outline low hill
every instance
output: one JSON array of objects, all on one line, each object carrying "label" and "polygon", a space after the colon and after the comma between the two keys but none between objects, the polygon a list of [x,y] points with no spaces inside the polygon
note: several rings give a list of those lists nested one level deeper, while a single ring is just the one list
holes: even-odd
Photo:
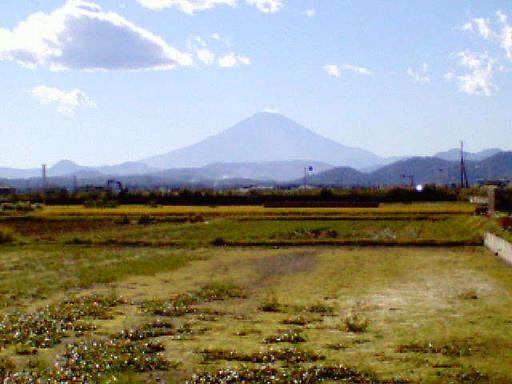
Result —
[{"label": "low hill", "polygon": [[[458,184],[460,180],[460,163],[456,161],[449,161],[433,157],[413,157],[390,164],[370,173],[362,173],[350,168],[338,167],[311,177],[309,183],[313,185],[333,185],[340,186],[363,185],[406,185],[410,183],[409,176],[413,176],[414,183],[419,184],[435,183],[444,184]],[[500,152],[481,161],[467,161],[465,166],[470,183],[487,180],[506,179],[512,180],[512,152]],[[294,182],[299,183],[300,179]]]}]

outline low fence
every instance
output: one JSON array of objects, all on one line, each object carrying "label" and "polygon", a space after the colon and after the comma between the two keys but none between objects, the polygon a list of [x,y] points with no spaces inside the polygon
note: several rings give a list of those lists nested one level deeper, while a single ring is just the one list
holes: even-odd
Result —
[{"label": "low fence", "polygon": [[512,265],[512,244],[505,240],[492,233],[487,232],[484,238],[484,242],[485,246],[508,263]]}]

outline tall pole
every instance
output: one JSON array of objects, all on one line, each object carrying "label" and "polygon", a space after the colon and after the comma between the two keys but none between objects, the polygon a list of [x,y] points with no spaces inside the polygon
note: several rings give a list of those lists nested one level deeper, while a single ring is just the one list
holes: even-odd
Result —
[{"label": "tall pole", "polygon": [[307,167],[304,167],[304,189],[307,189]]},{"label": "tall pole", "polygon": [[46,164],[42,164],[42,184],[43,200],[43,204],[47,203],[46,202],[46,197],[47,179],[47,166]]},{"label": "tall pole", "polygon": [[463,188],[464,186],[464,150],[463,141],[461,141],[460,161],[460,188]]},{"label": "tall pole", "polygon": [[464,154],[464,144],[462,140],[461,142],[461,146],[460,175],[460,187],[463,188],[469,188],[469,182],[467,176],[465,165]]}]

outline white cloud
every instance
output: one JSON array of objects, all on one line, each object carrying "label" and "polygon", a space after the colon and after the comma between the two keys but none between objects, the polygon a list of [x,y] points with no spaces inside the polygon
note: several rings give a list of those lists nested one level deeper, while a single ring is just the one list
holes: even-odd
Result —
[{"label": "white cloud", "polygon": [[205,49],[199,49],[197,52],[197,56],[200,61],[207,65],[212,65],[215,61],[215,54],[208,49],[203,48]]},{"label": "white cloud", "polygon": [[205,40],[199,36],[194,36],[188,40],[190,50],[194,51],[200,63],[202,63],[208,66],[215,65],[224,68],[231,68],[242,65],[250,65],[251,61],[249,57],[232,52],[226,52],[226,48],[229,44],[218,34],[214,34],[209,36],[214,41],[210,41],[214,47],[212,48],[207,44]]},{"label": "white cloud", "polygon": [[487,56],[487,54],[479,55],[466,51],[464,52],[458,52],[457,55],[460,59],[460,65],[469,69],[469,73],[457,77],[461,91],[462,91],[470,95],[491,96],[497,92],[498,88],[494,83],[494,69],[495,61]]},{"label": "white cloud", "polygon": [[272,13],[280,11],[284,5],[283,4],[283,0],[246,0],[248,4],[252,5],[256,7],[261,11],[265,13]]},{"label": "white cloud", "polygon": [[243,56],[236,55],[236,54],[232,52],[218,58],[218,65],[223,68],[230,68],[235,67],[241,65],[249,65],[251,62],[249,57]]},{"label": "white cloud", "polygon": [[486,18],[473,18],[470,22],[466,23],[463,28],[464,30],[468,31],[472,31],[476,30],[482,38],[487,39],[493,39],[496,35],[492,29],[490,19]]},{"label": "white cloud", "polygon": [[341,72],[339,67],[337,65],[333,64],[328,64],[323,67],[323,70],[330,76],[338,78],[341,76]]},{"label": "white cloud", "polygon": [[148,31],[135,25],[116,13],[112,12],[105,12],[94,2],[82,0],[69,0],[60,8],[49,14],[38,12],[31,15],[12,30],[0,29],[0,60],[13,60],[27,67],[44,67],[54,70],[76,69],[81,70],[106,70],[169,69],[180,66],[193,64],[189,55],[167,45],[164,40]]},{"label": "white cloud", "polygon": [[316,10],[314,9],[308,9],[304,11],[304,15],[309,18],[311,18],[315,16],[316,14]]},{"label": "white cloud", "polygon": [[455,76],[454,73],[450,72],[444,74],[444,79],[447,81],[451,81],[453,80]]},{"label": "white cloud", "polygon": [[56,103],[58,106],[57,111],[69,117],[73,116],[76,109],[80,107],[97,107],[97,104],[92,101],[85,93],[78,89],[73,90],[69,92],[66,92],[57,88],[42,85],[32,89],[29,93],[35,98],[39,100],[41,104],[45,104]]},{"label": "white cloud", "polygon": [[281,112],[278,109],[269,107],[267,107],[263,109],[263,112],[268,113],[274,114],[278,114]]},{"label": "white cloud", "polygon": [[372,73],[369,69],[362,67],[347,64],[343,67],[346,69],[353,72],[364,75],[371,75]]},{"label": "white cloud", "polygon": [[141,5],[152,10],[160,10],[166,8],[174,7],[184,12],[192,15],[194,12],[199,11],[207,10],[215,7],[219,5],[236,6],[238,0],[137,0]]},{"label": "white cloud", "polygon": [[456,53],[456,56],[460,58],[460,65],[464,66],[471,69],[477,69],[482,67],[482,64],[488,60],[488,56],[486,54],[482,55],[478,55],[468,51],[463,51],[465,52],[460,52]]},{"label": "white cloud", "polygon": [[498,10],[497,14],[502,25],[502,29],[500,37],[501,43],[501,47],[503,48],[508,59],[512,61],[512,27],[508,21],[508,17],[502,12]]},{"label": "white cloud", "polygon": [[[145,7],[152,10],[159,10],[173,7],[191,15],[198,11],[204,11],[222,5],[234,7],[238,4],[238,0],[135,0]],[[271,13],[279,11],[283,6],[283,0],[246,0],[247,3],[255,7],[265,13]]]},{"label": "white cloud", "polygon": [[431,80],[429,76],[429,69],[427,64],[423,63],[421,67],[418,69],[408,68],[406,72],[408,76],[412,78],[416,83],[423,84],[429,83]]}]

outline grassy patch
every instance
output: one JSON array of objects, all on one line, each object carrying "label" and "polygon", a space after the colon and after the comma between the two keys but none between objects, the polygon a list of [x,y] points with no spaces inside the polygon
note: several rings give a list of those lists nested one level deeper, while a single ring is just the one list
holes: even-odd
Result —
[{"label": "grassy patch", "polygon": [[83,289],[98,284],[111,283],[132,276],[152,275],[159,272],[173,270],[184,266],[195,257],[186,252],[150,248],[142,250],[128,249],[109,249],[89,247],[85,248],[66,248],[45,246],[41,247],[8,248],[0,252],[0,263],[3,267],[0,271],[0,306],[11,306],[16,302],[45,299],[60,292],[72,289]]}]

